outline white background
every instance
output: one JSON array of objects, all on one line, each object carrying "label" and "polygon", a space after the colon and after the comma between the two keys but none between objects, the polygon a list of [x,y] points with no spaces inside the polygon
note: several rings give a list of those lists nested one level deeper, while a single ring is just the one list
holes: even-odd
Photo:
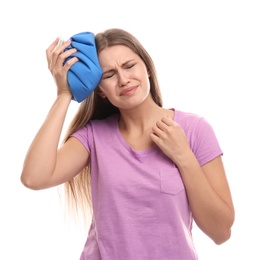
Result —
[{"label": "white background", "polygon": [[[263,9],[260,1],[227,0],[215,1],[136,1],[97,0],[51,1],[1,1],[0,12],[1,33],[0,38],[1,126],[0,131],[1,141],[0,236],[1,242],[0,259],[7,260],[21,259],[30,260],[78,260],[87,236],[87,230],[69,218],[64,218],[64,207],[56,188],[40,191],[27,190],[20,182],[20,175],[25,154],[32,139],[46,115],[56,95],[56,89],[52,78],[47,68],[45,50],[57,36],[69,37],[74,34],[83,31],[91,31],[95,33],[108,28],[117,27],[130,31],[143,43],[155,62],[159,75],[165,107],[173,107],[203,115],[213,126],[224,153],[223,157],[236,209],[236,219],[230,240],[220,246],[216,245],[195,227],[193,233],[200,260],[263,259],[262,244],[263,220],[262,203],[263,194],[262,183],[262,164],[263,128],[262,124],[263,48]],[[77,103],[72,102],[66,123],[71,119],[77,107]]]}]

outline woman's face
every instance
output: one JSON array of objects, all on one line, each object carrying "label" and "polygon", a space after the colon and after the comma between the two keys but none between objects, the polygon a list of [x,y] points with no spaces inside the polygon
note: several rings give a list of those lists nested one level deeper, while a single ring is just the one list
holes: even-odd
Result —
[{"label": "woman's face", "polygon": [[99,94],[103,97],[107,97],[110,102],[116,107],[126,109],[133,108],[139,105],[146,99],[149,94],[150,90],[149,75],[146,67],[144,63],[140,57],[130,49],[128,47],[120,45],[115,45],[117,46],[108,47],[101,51],[99,55],[99,60],[103,73],[99,86],[100,89]]}]

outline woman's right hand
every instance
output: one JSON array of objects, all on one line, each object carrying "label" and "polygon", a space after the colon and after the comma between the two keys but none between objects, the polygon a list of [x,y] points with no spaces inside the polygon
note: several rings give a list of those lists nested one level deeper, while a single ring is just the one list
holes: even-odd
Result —
[{"label": "woman's right hand", "polygon": [[59,39],[58,37],[47,49],[46,52],[46,56],[48,64],[48,67],[52,75],[57,86],[57,94],[58,96],[66,94],[72,96],[72,94],[69,87],[67,79],[67,74],[70,67],[78,61],[78,58],[74,57],[70,59],[64,64],[65,60],[71,55],[76,52],[77,52],[77,49],[73,48],[70,49],[66,51],[64,50],[71,44],[70,39],[59,46],[58,47]]},{"label": "woman's right hand", "polygon": [[60,46],[58,46],[59,39],[57,39],[45,50],[49,68],[53,76],[57,86],[58,95],[50,109],[45,119],[30,145],[25,158],[22,171],[21,178],[22,183],[27,187],[33,189],[42,189],[52,187],[63,183],[70,180],[84,168],[88,159],[88,152],[80,142],[75,138],[70,138],[59,150],[58,148],[63,127],[68,109],[72,96],[67,79],[67,73],[71,66],[79,60],[74,57],[70,58],[65,62],[68,57],[77,51],[75,48],[65,49],[70,45],[70,41],[65,42]]}]

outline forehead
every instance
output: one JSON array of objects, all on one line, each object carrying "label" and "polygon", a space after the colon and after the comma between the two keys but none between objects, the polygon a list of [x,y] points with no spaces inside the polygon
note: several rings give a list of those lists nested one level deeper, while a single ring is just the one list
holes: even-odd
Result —
[{"label": "forehead", "polygon": [[101,51],[99,55],[98,56],[101,67],[103,68],[113,67],[117,65],[121,66],[121,65],[129,60],[139,59],[139,56],[129,48],[125,46],[121,45],[117,45],[115,46],[107,47]]}]

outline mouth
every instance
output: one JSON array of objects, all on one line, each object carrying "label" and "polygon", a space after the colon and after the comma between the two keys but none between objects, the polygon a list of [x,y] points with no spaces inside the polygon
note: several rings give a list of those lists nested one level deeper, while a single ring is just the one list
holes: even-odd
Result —
[{"label": "mouth", "polygon": [[120,94],[120,96],[126,96],[131,95],[136,91],[137,87],[138,86],[133,86],[135,87],[130,87],[122,90]]}]

